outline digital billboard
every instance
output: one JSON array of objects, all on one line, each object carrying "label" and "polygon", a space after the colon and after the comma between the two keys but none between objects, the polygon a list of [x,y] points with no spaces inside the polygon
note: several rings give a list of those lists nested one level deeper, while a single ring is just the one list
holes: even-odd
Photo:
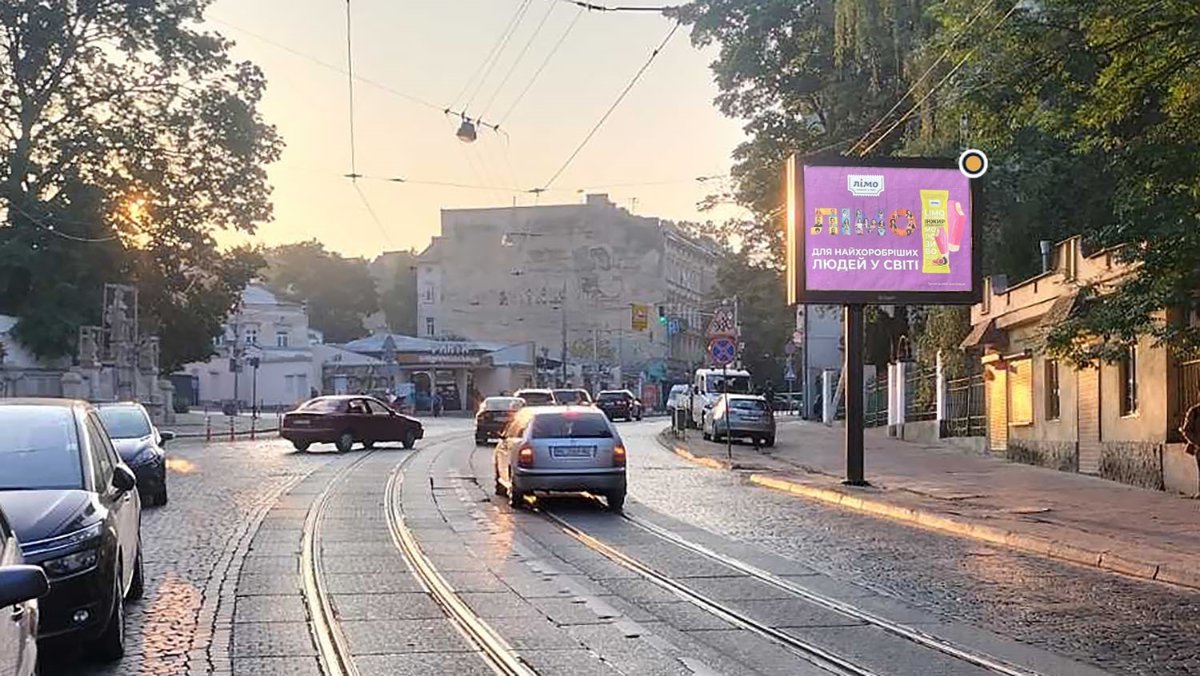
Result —
[{"label": "digital billboard", "polygon": [[922,159],[875,160],[865,165],[843,157],[822,161],[802,161],[793,157],[788,164],[788,214],[789,298],[792,303],[887,304],[897,303],[968,304],[979,300],[979,265],[973,209],[976,203],[973,183],[953,161]]}]

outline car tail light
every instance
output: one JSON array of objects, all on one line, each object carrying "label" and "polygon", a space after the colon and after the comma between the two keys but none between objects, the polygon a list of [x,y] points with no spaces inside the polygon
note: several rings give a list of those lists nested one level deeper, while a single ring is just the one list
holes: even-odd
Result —
[{"label": "car tail light", "polygon": [[619,444],[614,446],[613,453],[613,467],[625,467],[627,456],[625,447]]},{"label": "car tail light", "polygon": [[529,468],[533,466],[534,462],[534,450],[532,446],[528,444],[524,444],[517,449],[517,463],[519,467]]}]

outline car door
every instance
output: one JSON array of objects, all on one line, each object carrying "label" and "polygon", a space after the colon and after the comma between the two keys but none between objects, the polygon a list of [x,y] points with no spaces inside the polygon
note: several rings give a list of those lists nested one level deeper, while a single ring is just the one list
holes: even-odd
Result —
[{"label": "car door", "polygon": [[365,400],[370,416],[369,424],[372,441],[401,441],[405,430],[402,420],[383,404],[375,400]]},{"label": "car door", "polygon": [[[26,604],[20,604],[6,608],[0,608],[0,673],[6,676],[10,674],[21,676],[32,671],[32,665],[22,669],[27,649],[25,633],[30,631],[28,615]],[[19,549],[14,536],[1,513],[0,515],[0,567],[21,563]]]},{"label": "car door", "polygon": [[120,458],[96,415],[89,412],[86,422],[90,450],[96,470],[96,490],[102,504],[112,514],[112,521],[117,530],[123,576],[122,590],[126,590],[132,578],[138,545],[138,531],[140,519],[140,504],[137,490],[120,491],[113,484],[113,475],[116,467],[121,464]]},{"label": "car door", "polygon": [[363,441],[376,441],[375,422],[364,398],[356,398],[348,401],[346,414],[348,425],[353,431],[356,440]]}]

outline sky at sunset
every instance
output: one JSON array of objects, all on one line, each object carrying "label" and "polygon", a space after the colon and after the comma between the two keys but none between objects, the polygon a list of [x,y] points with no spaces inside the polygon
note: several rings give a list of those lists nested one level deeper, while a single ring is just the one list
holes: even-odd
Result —
[{"label": "sky at sunset", "polygon": [[[258,63],[270,82],[260,110],[279,129],[287,145],[281,161],[271,167],[276,219],[260,228],[257,239],[267,245],[316,238],[344,254],[372,256],[385,250],[423,248],[438,231],[440,208],[561,203],[582,202],[584,192],[607,192],[617,203],[640,214],[680,220],[715,220],[738,213],[735,207],[701,214],[695,204],[722,179],[698,182],[696,177],[727,175],[730,152],[743,136],[738,122],[723,117],[711,103],[716,93],[708,66],[714,55],[692,48],[686,28],[679,29],[650,68],[579,156],[540,197],[522,191],[545,185],[672,28],[660,14],[583,12],[563,0],[530,0],[522,21],[482,84],[467,85],[525,0],[356,0],[352,1],[357,151],[358,188],[343,176],[351,169],[346,61],[345,3],[340,0],[216,0],[209,12],[210,27],[237,41],[234,57]],[[468,114],[501,124],[507,136],[480,128],[478,142],[466,145],[454,137],[459,122],[443,113],[445,107],[460,109],[469,101]],[[573,20],[565,41],[517,106],[512,105]],[[625,4],[654,5],[646,0],[625,0]],[[453,183],[471,187],[438,186],[427,183]],[[399,177],[410,183],[378,180]]]}]

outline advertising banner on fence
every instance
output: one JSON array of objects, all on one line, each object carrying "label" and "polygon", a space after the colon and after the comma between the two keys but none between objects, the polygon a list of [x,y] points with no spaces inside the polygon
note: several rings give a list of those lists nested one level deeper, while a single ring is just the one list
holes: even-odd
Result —
[{"label": "advertising banner on fence", "polygon": [[824,164],[789,164],[789,242],[794,302],[851,303],[974,303],[978,276],[974,234],[972,181],[955,166],[930,160],[893,160],[884,165]]}]

